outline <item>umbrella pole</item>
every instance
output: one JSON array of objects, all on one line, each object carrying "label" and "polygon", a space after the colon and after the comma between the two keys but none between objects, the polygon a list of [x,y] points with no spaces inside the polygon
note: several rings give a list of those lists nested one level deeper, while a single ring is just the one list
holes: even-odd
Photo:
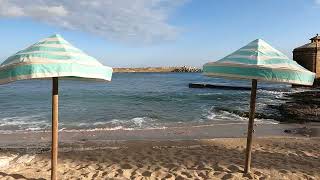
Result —
[{"label": "umbrella pole", "polygon": [[57,166],[58,148],[58,77],[53,77],[52,80],[52,140],[51,159],[51,180],[56,180],[57,178]]},{"label": "umbrella pole", "polygon": [[258,80],[254,79],[252,81],[251,95],[250,106],[250,110],[248,126],[247,138],[246,153],[246,158],[244,172],[246,173],[250,172],[251,156],[252,142],[253,130],[255,111],[256,97],[257,85],[257,81]]}]

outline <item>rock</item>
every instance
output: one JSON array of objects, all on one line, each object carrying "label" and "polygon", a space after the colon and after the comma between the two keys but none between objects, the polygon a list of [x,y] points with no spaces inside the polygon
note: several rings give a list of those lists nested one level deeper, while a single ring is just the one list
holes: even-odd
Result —
[{"label": "rock", "polygon": [[[241,117],[249,118],[249,112],[242,111],[228,108],[222,107],[215,107],[215,110],[218,111],[225,111],[230,113],[235,114]],[[278,116],[272,114],[268,114],[260,113],[256,112],[255,114],[255,118],[262,119],[277,119],[275,120],[279,119]]]},{"label": "rock", "polygon": [[290,101],[283,104],[278,107],[278,109],[280,113],[283,117],[282,119],[285,121],[294,122],[306,122],[311,121],[316,122],[320,122],[320,91],[307,91],[303,92],[295,93],[285,95],[290,99]]},{"label": "rock", "polygon": [[[307,91],[295,93],[291,93],[285,94],[285,99],[288,101],[280,105],[268,105],[265,110],[261,113],[262,112],[255,112],[255,118],[264,119],[273,119],[282,122],[294,123],[315,122],[320,122],[320,90],[314,90],[312,91]],[[299,134],[307,136],[314,136],[317,132],[317,130],[311,127],[312,128],[308,128],[288,129],[284,130],[285,133]],[[238,110],[232,109],[232,107],[215,107],[214,110],[217,111],[226,111],[230,113],[238,115],[241,117],[249,118],[249,112]]]},{"label": "rock", "polygon": [[292,130],[287,129],[283,131],[286,133],[292,133]]}]

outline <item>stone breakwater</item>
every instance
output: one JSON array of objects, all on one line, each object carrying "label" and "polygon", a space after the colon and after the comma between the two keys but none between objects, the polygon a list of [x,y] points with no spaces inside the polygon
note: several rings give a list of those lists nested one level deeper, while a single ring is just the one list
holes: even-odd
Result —
[{"label": "stone breakwater", "polygon": [[202,72],[202,69],[200,68],[187,66],[183,66],[181,67],[152,67],[134,68],[113,68],[114,72],[148,72],[164,72],[162,73],[171,72]]},{"label": "stone breakwater", "polygon": [[178,67],[173,70],[173,72],[201,72],[203,71],[199,68],[193,67],[184,66],[182,67]]}]

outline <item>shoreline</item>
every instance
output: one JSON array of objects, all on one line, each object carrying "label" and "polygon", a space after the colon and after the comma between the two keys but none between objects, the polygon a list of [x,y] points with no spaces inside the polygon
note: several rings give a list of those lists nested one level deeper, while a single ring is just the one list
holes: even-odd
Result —
[{"label": "shoreline", "polygon": [[[108,141],[153,140],[161,141],[176,140],[189,140],[202,139],[225,138],[246,138],[247,124],[207,124],[209,125],[191,126],[173,127],[153,129],[147,129],[125,130],[121,129],[113,130],[105,130],[101,129],[93,130],[83,130],[59,131],[59,143],[85,142],[94,141]],[[255,127],[254,137],[320,137],[320,123],[313,123],[309,124],[256,124]],[[4,133],[0,133],[0,148],[29,147],[34,147],[38,146],[41,147],[45,146],[50,147],[51,139],[51,131],[21,131],[23,132]]]}]

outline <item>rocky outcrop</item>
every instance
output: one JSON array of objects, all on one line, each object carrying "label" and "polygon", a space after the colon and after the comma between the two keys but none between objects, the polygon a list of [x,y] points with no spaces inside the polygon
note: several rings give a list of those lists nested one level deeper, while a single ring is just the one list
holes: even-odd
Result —
[{"label": "rocky outcrop", "polygon": [[[265,111],[265,113],[260,113],[256,112],[255,117],[262,119],[273,119],[281,122],[294,123],[316,122],[320,122],[320,91],[305,91],[307,92],[291,93],[285,96],[289,99],[286,103],[279,105],[269,105]],[[240,117],[244,117],[249,118],[249,112],[234,110],[231,108],[216,108],[216,110],[220,110],[239,115]]]},{"label": "rocky outcrop", "polygon": [[202,70],[200,68],[194,67],[182,66],[184,67],[179,67],[173,70],[172,72],[202,72]]},{"label": "rocky outcrop", "polygon": [[200,68],[185,66],[181,66],[183,67],[152,67],[134,68],[113,68],[114,72],[158,72],[162,73],[171,72],[201,72],[201,70]]},{"label": "rocky outcrop", "polygon": [[[220,111],[225,111],[230,113],[235,114],[241,117],[248,118],[249,118],[249,113],[248,111],[244,111],[236,110],[229,108],[221,108],[217,107],[216,109],[215,107],[215,110]],[[266,113],[261,113],[255,112],[255,118],[262,119],[274,119],[280,121],[278,120],[282,117],[279,117],[278,115]]]},{"label": "rocky outcrop", "polygon": [[302,92],[290,94],[286,96],[291,99],[291,100],[283,104],[278,107],[279,110],[281,115],[283,116],[286,121],[293,122],[306,122],[311,121],[316,122],[320,122],[320,91],[305,91],[307,92]]},{"label": "rocky outcrop", "polygon": [[113,68],[113,72],[117,73],[118,72],[124,73],[141,72],[172,72],[174,69],[174,67],[144,67],[140,68]]}]

